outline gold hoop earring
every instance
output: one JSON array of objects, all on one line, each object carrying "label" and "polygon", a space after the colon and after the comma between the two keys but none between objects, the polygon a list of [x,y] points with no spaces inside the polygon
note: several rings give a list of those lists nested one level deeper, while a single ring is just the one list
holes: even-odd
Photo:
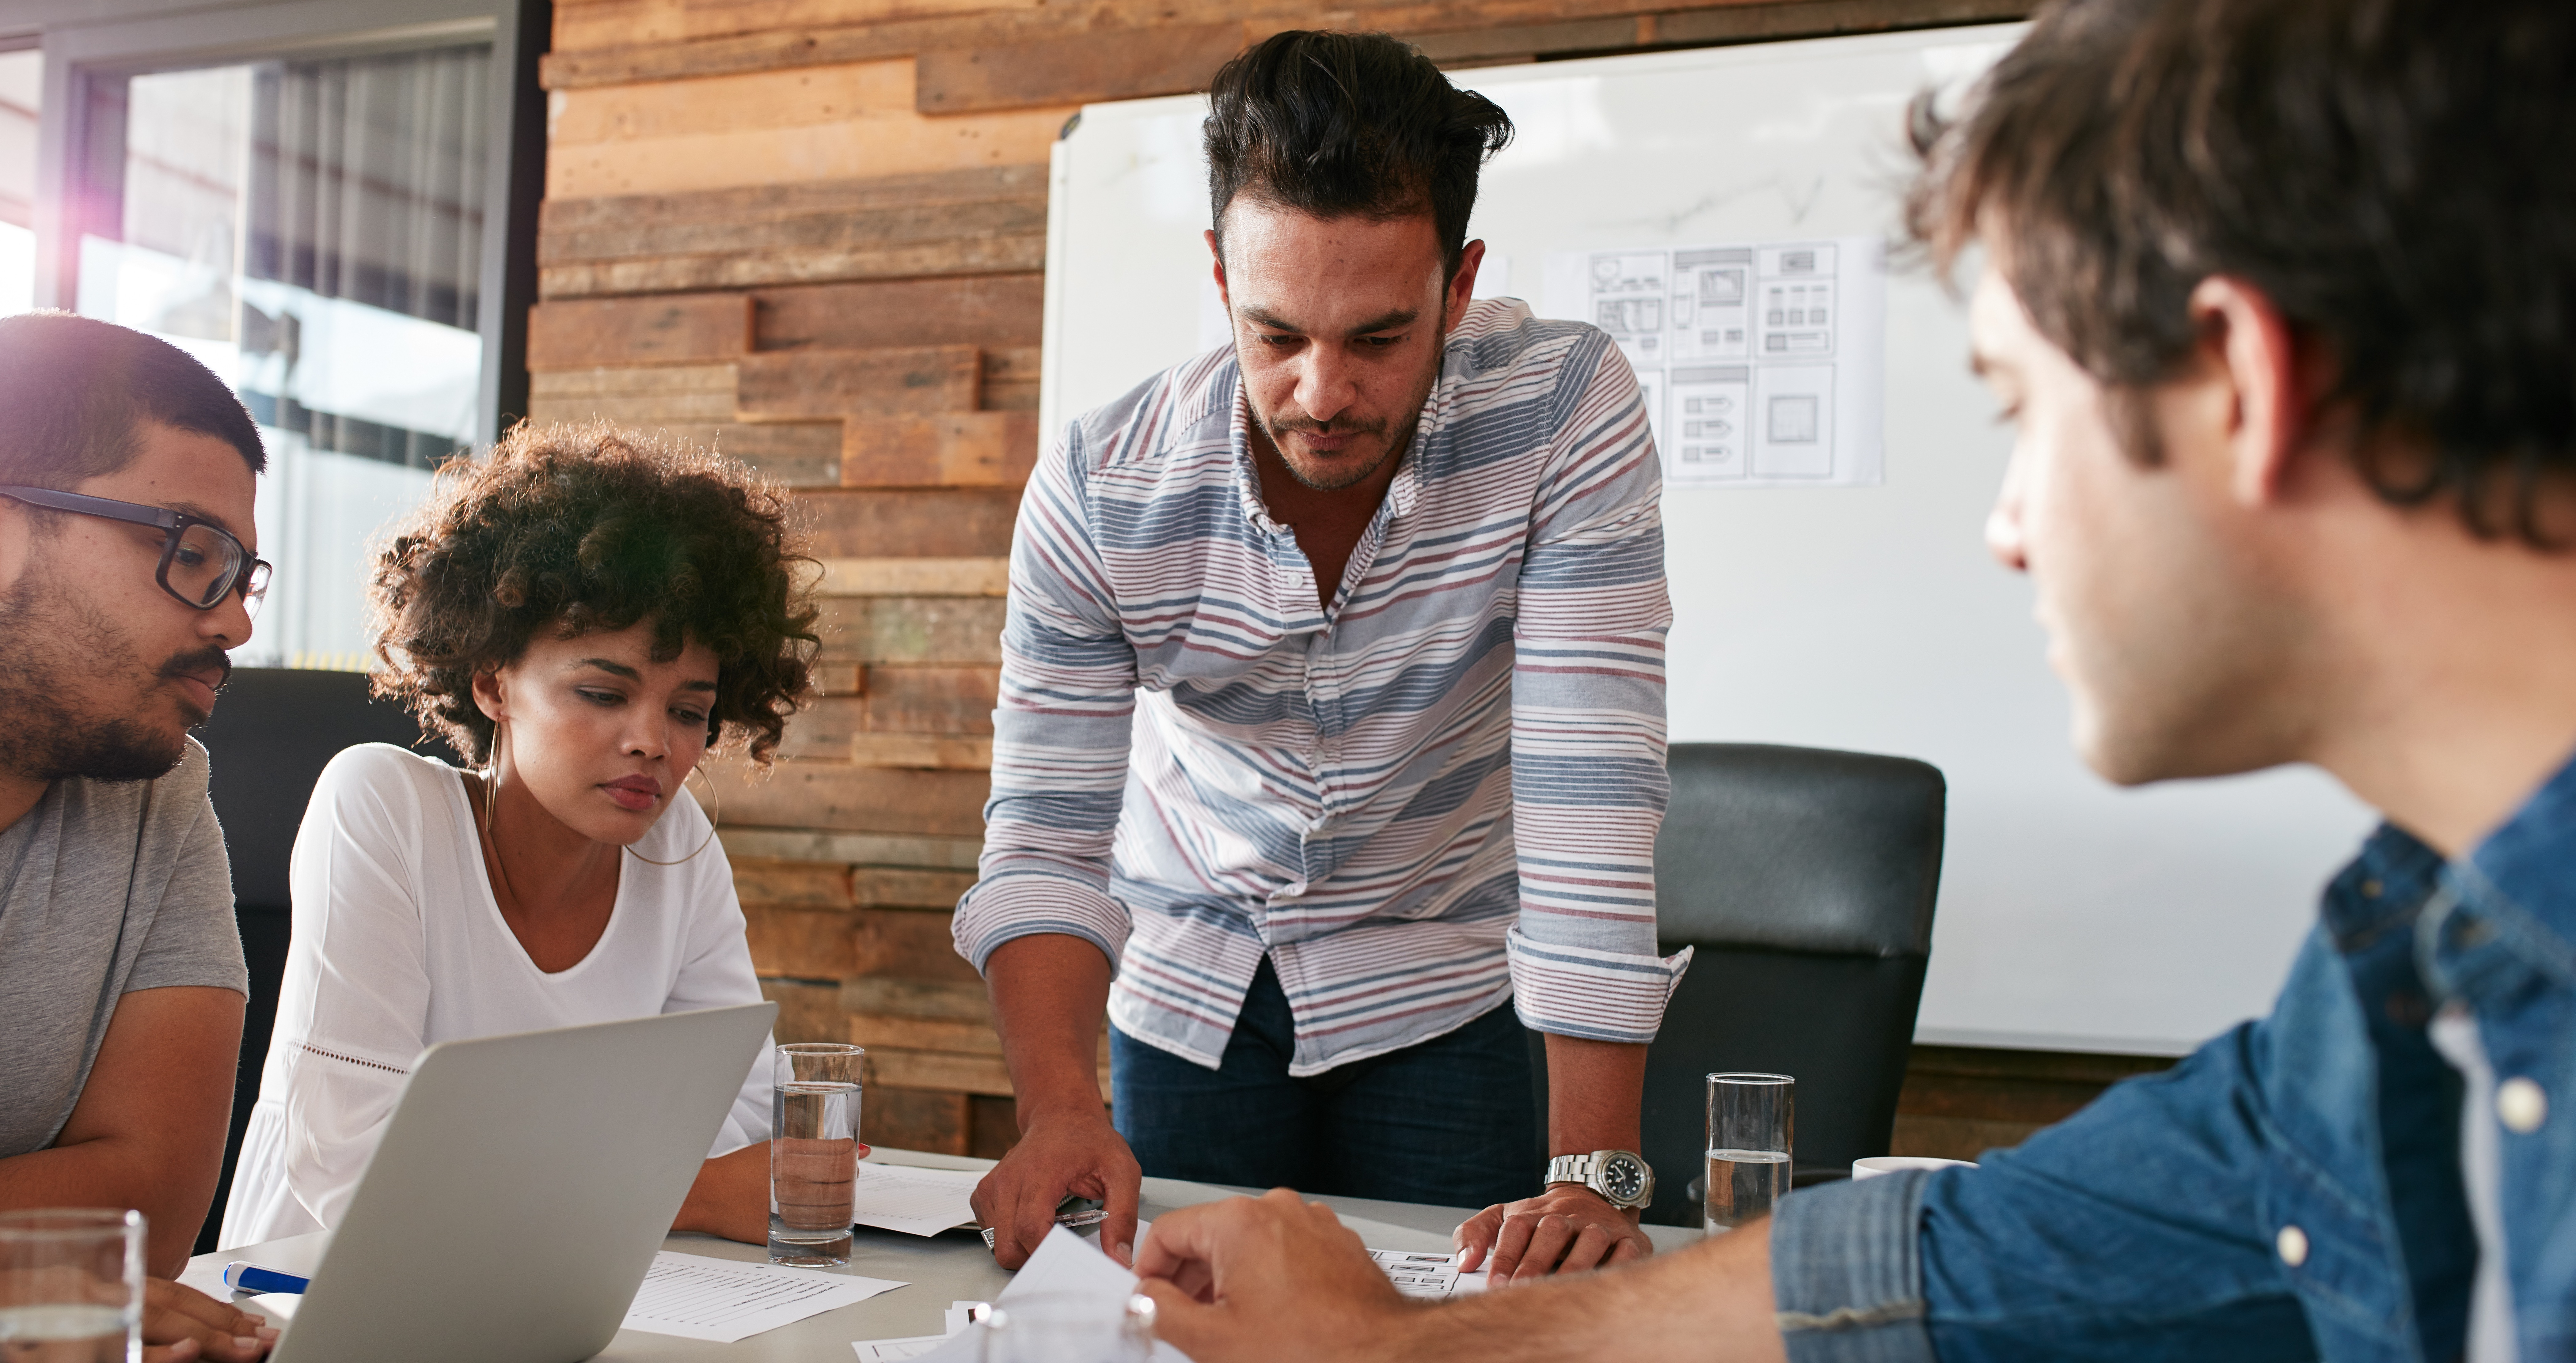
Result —
[{"label": "gold hoop earring", "polygon": [[506,733],[506,722],[495,719],[491,750],[483,773],[484,793],[485,832],[487,837],[496,837],[497,764]]},{"label": "gold hoop earring", "polygon": [[[638,859],[657,866],[676,866],[693,860],[711,844],[715,836],[720,805],[713,802],[714,789],[711,779],[701,779],[711,801],[702,807],[709,824],[708,832],[697,848],[685,857],[671,860],[659,860],[644,856],[630,845],[625,849]],[[693,766],[690,775],[702,775],[701,768]]]}]

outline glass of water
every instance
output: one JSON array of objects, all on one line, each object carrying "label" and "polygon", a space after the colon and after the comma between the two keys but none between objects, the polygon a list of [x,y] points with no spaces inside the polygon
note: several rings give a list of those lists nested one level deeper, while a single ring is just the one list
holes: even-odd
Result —
[{"label": "glass of water", "polygon": [[0,1212],[0,1359],[12,1363],[123,1363],[140,1357],[146,1231],[144,1217],[137,1211],[56,1209]]},{"label": "glass of water", "polygon": [[1718,1234],[1767,1215],[1790,1188],[1794,1129],[1794,1079],[1785,1075],[1756,1073],[1714,1073],[1707,1075],[1707,1123],[1705,1231]]},{"label": "glass of water", "polygon": [[1148,1363],[1153,1351],[1154,1302],[1149,1298],[1134,1294],[1122,1300],[1088,1295],[1033,1293],[1000,1303],[971,1329],[976,1333],[980,1363]]},{"label": "glass of water", "polygon": [[841,1266],[847,1264],[852,1242],[853,1202],[858,1156],[863,1048],[841,1043],[793,1043],[776,1046],[774,1066],[769,1258],[772,1262],[804,1266]]}]

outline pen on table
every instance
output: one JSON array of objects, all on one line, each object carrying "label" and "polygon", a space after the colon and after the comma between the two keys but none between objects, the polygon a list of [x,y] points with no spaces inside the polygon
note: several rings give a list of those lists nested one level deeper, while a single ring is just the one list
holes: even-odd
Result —
[{"label": "pen on table", "polygon": [[[1107,1219],[1108,1213],[1098,1207],[1055,1215],[1052,1224],[1070,1229],[1079,1229],[1099,1224]],[[989,1251],[995,1247],[996,1235],[993,1227],[984,1227],[980,1233]]]},{"label": "pen on table", "polygon": [[231,1261],[223,1269],[222,1280],[229,1288],[246,1293],[303,1293],[309,1285],[309,1279],[244,1261]]}]

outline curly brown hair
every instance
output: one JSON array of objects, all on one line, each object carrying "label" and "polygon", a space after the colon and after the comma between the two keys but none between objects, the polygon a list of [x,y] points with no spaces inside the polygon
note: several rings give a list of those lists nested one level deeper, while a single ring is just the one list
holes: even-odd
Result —
[{"label": "curly brown hair", "polygon": [[473,760],[487,760],[494,726],[472,699],[473,678],[515,662],[541,629],[564,638],[654,621],[655,659],[674,659],[691,638],[707,646],[718,659],[717,694],[709,716],[710,747],[723,742],[727,725],[748,736],[749,757],[766,766],[790,715],[809,690],[811,662],[818,645],[811,560],[781,489],[735,461],[670,445],[602,423],[518,426],[481,459],[453,461],[442,470],[431,498],[378,554],[368,596],[378,655],[375,694],[396,700]]}]

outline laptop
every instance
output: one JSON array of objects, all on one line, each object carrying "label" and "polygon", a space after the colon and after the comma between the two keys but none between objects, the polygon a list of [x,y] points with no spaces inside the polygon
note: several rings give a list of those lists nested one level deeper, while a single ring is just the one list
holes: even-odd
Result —
[{"label": "laptop", "polygon": [[562,1363],[591,1357],[610,1344],[774,1021],[776,1004],[764,1003],[595,1025],[443,1043],[430,1048],[414,1068],[362,1180],[272,1355],[273,1363],[400,1363],[467,1358],[495,1363]]}]

